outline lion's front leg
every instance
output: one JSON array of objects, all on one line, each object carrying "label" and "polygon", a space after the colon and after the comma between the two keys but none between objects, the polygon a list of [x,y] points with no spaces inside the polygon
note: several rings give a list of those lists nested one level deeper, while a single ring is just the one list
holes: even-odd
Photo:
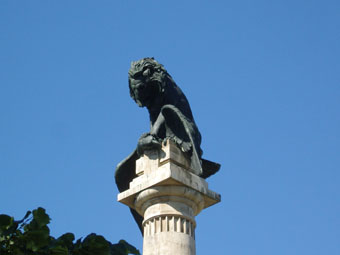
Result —
[{"label": "lion's front leg", "polygon": [[153,123],[151,123],[151,127],[150,134],[151,134],[158,137],[159,138],[164,138],[165,134],[165,119],[162,113],[159,113],[155,122]]},{"label": "lion's front leg", "polygon": [[137,154],[140,156],[142,156],[146,150],[160,149],[161,147],[161,139],[159,138],[155,135],[148,133],[144,133],[139,139],[137,146]]}]

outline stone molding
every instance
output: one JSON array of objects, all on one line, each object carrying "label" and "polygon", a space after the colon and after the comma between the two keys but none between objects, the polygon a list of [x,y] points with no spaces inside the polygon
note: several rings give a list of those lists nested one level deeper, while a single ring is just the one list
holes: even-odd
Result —
[{"label": "stone molding", "polygon": [[144,237],[152,236],[158,233],[165,232],[177,232],[186,234],[190,236],[195,239],[195,230],[196,224],[186,218],[176,215],[169,215],[165,216],[160,216],[148,219],[148,220],[143,222],[144,230]]},{"label": "stone molding", "polygon": [[184,203],[191,207],[193,211],[192,216],[196,215],[203,209],[204,205],[204,200],[201,194],[197,191],[191,188],[184,186],[155,186],[143,191],[136,196],[135,201],[135,207],[136,211],[142,215],[144,215],[146,209],[152,205],[158,203],[165,203],[170,201],[175,202],[179,202]]},{"label": "stone molding", "polygon": [[195,216],[199,214],[202,210],[221,201],[221,196],[208,188],[208,184],[204,179],[199,177],[195,173],[190,167],[190,161],[186,155],[173,143],[168,141],[161,150],[145,151],[143,156],[136,161],[136,172],[137,176],[130,184],[128,190],[118,194],[118,201],[124,203],[144,217],[143,226],[144,230],[143,251],[143,255],[196,255],[195,240],[195,231],[196,225]]}]

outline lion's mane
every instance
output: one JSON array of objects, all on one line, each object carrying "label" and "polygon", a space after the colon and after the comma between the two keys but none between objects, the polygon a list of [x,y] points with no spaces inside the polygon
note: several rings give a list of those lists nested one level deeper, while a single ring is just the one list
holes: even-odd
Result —
[{"label": "lion's mane", "polygon": [[[132,62],[129,72],[129,83],[130,95],[139,106],[143,107],[145,106],[149,110],[151,124],[152,126],[163,109],[163,114],[166,114],[166,110],[172,107],[173,110],[178,112],[180,120],[188,124],[189,131],[193,138],[193,144],[200,158],[202,154],[202,151],[200,147],[201,141],[201,135],[195,123],[190,106],[186,97],[163,66],[152,58],[145,58],[138,61]],[[174,134],[172,138],[180,147],[182,142],[190,143],[183,130]],[[168,138],[165,133],[159,136],[162,139]],[[170,121],[168,116],[168,125],[171,125]],[[137,89],[142,86],[143,90]]]}]

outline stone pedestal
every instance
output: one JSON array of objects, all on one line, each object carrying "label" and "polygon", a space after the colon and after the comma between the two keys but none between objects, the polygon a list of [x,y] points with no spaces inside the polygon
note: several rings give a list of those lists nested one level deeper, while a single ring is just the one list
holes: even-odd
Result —
[{"label": "stone pedestal", "polygon": [[137,160],[136,165],[136,174],[139,176],[131,182],[128,190],[118,194],[118,201],[123,203],[134,209],[144,217],[143,224],[144,228],[143,255],[195,255],[195,226],[196,228],[195,216],[204,209],[216,203],[220,202],[220,195],[208,189],[208,185],[206,181],[194,174],[194,169],[190,169],[190,160],[180,150],[175,144],[169,142],[160,150],[150,151],[146,151],[144,156]]}]

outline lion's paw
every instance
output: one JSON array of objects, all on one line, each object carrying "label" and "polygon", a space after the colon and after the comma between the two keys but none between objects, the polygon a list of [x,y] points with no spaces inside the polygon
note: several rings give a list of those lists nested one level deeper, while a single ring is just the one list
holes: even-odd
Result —
[{"label": "lion's paw", "polygon": [[161,142],[159,138],[155,136],[148,133],[144,133],[140,138],[138,142],[137,149],[137,153],[139,156],[143,155],[145,150],[161,149]]},{"label": "lion's paw", "polygon": [[165,141],[167,140],[171,140],[172,141],[176,144],[177,144],[180,149],[184,152],[186,153],[191,151],[192,147],[191,143],[190,142],[186,142],[179,138],[180,137],[174,136],[170,136],[166,138]]}]

